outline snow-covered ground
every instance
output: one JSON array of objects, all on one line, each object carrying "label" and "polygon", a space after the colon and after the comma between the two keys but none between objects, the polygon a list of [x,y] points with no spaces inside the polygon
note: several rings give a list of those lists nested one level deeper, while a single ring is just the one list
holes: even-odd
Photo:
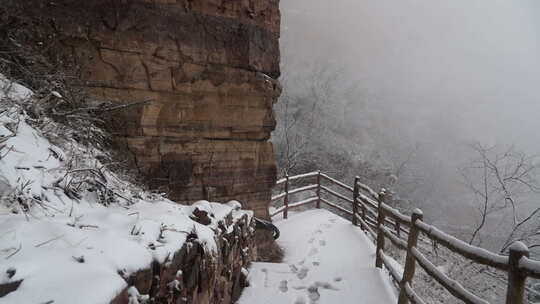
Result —
[{"label": "snow-covered ground", "polygon": [[252,263],[249,276],[250,286],[245,289],[239,301],[240,304],[291,303],[298,304],[309,303],[346,304],[350,303],[361,304],[376,304],[396,303],[395,289],[391,285],[388,275],[375,267],[375,249],[372,243],[359,228],[342,218],[323,209],[319,209],[296,213],[290,213],[288,220],[279,220],[275,223],[282,232],[278,244],[283,247],[285,254],[284,263]]},{"label": "snow-covered ground", "polygon": [[[198,242],[210,252],[217,250],[214,237],[219,230],[219,222],[232,213],[234,220],[252,212],[239,210],[239,202],[231,202],[225,205],[203,201],[187,206],[178,205],[158,195],[146,192],[110,171],[96,156],[105,153],[94,148],[83,146],[67,137],[63,146],[53,145],[26,113],[21,103],[32,102],[32,92],[20,85],[8,82],[0,73],[0,285],[19,285],[18,289],[0,298],[0,304],[31,303],[107,303],[127,287],[125,278],[139,270],[150,267],[153,260],[163,264],[184,245],[188,236]],[[196,209],[206,211],[211,222],[207,225],[200,224],[191,218]]]}]

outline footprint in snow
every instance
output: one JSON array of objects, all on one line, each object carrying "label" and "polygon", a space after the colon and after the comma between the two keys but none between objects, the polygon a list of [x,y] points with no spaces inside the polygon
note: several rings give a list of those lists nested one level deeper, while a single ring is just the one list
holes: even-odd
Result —
[{"label": "footprint in snow", "polygon": [[311,263],[315,266],[319,266],[320,264],[320,262],[316,261],[315,261]]},{"label": "footprint in snow", "polygon": [[319,245],[322,246],[326,246],[326,240],[319,240]]},{"label": "footprint in snow", "polygon": [[289,264],[289,269],[290,267],[291,272],[296,273],[298,272],[298,268],[294,265],[293,264]]},{"label": "footprint in snow", "polygon": [[262,268],[261,271],[262,272],[264,273],[264,287],[268,287],[268,270],[266,268]]},{"label": "footprint in snow", "polygon": [[288,291],[288,282],[286,280],[282,280],[280,283],[279,288],[280,291],[284,293]]},{"label": "footprint in snow", "polygon": [[306,277],[309,271],[309,268],[305,267],[302,267],[298,273],[297,272],[297,277],[302,280],[303,279]]},{"label": "footprint in snow", "polygon": [[322,288],[328,290],[333,290],[335,291],[340,290],[334,286],[330,283],[326,282],[318,281],[311,285],[313,286]]},{"label": "footprint in snow", "polygon": [[338,277],[334,278],[335,283],[336,282],[338,282],[342,281],[342,277]]},{"label": "footprint in snow", "polygon": [[320,298],[320,294],[318,291],[318,287],[315,285],[311,285],[313,286],[308,287],[307,291],[308,293],[308,297],[311,301],[312,303],[318,301]]}]

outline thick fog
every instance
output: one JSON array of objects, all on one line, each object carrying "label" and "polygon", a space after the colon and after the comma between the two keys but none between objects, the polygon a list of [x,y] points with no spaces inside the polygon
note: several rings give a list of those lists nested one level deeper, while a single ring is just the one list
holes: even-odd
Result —
[{"label": "thick fog", "polygon": [[[419,138],[438,141],[449,132],[457,138],[480,139],[485,143],[509,142],[540,151],[540,137],[536,135],[540,127],[540,5],[537,1],[469,0],[439,1],[429,0],[282,0],[283,27],[282,40],[282,54],[284,64],[301,62],[327,64],[346,68],[351,77],[368,93],[378,97],[377,101],[391,104],[397,115],[406,120],[398,122],[415,128]],[[285,74],[292,70],[285,66]]]},{"label": "thick fog", "polygon": [[[540,154],[540,1],[534,0],[322,0],[281,0],[282,36],[281,41],[283,78],[284,82],[322,68],[339,71],[344,87],[353,87],[354,93],[345,97],[347,101],[335,101],[346,105],[341,118],[349,126],[357,127],[359,134],[368,131],[373,138],[379,133],[411,146],[421,144],[424,162],[436,163],[440,168],[440,180],[434,187],[443,192],[444,184],[459,183],[459,168],[469,160],[467,143],[478,142],[487,146],[498,145],[503,146],[514,145],[529,154]],[[451,198],[441,198],[440,204],[454,204]],[[290,84],[285,85],[286,90],[302,89]],[[372,117],[371,111],[378,113]],[[364,144],[374,144],[372,140]]]}]

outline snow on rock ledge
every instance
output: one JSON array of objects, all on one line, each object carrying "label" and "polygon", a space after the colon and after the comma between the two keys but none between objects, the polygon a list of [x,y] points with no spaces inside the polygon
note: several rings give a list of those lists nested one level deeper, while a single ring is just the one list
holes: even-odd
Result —
[{"label": "snow on rock ledge", "polygon": [[[190,276],[183,279],[187,285],[198,285],[201,276],[213,276],[212,272],[204,267],[216,267],[219,260],[228,263],[235,258],[224,255],[233,245],[236,254],[245,248],[248,254],[239,261],[238,270],[251,260],[249,254],[253,249],[249,234],[250,214],[242,211],[233,211],[230,207],[218,204],[208,203],[212,209],[226,216],[212,219],[212,224],[206,226],[195,222],[190,219],[185,207],[168,202],[147,202],[141,201],[126,209],[118,207],[87,206],[71,217],[67,214],[59,214],[53,217],[26,220],[24,215],[0,215],[0,229],[3,233],[1,242],[0,285],[22,282],[16,291],[10,293],[0,299],[0,303],[40,303],[52,300],[56,303],[73,303],[74,298],[79,303],[107,303],[117,297],[116,303],[123,303],[123,293],[130,284],[137,286],[140,292],[147,294],[152,290],[153,296],[157,296],[158,286],[165,287],[174,280],[171,276],[181,270]],[[160,284],[151,282],[155,274],[160,276]],[[167,296],[170,290],[164,289],[159,296]],[[79,222],[73,221],[80,216]],[[192,290],[195,286],[186,286]]]},{"label": "snow on rock ledge", "polygon": [[8,80],[4,75],[0,74],[0,99],[8,98],[17,101],[24,101],[32,96],[32,91],[21,85],[15,82]]},{"label": "snow on rock ledge", "polygon": [[[235,202],[225,205],[203,201],[198,202],[191,206],[182,206],[156,195],[145,192],[106,169],[95,156],[102,152],[68,141],[69,150],[51,144],[39,130],[31,125],[27,116],[16,104],[31,97],[31,92],[18,84],[10,84],[8,92],[0,96],[0,215],[0,303],[140,303],[152,297],[156,303],[231,303],[239,294],[244,277],[241,271],[256,255],[253,239],[252,212],[240,210]],[[7,83],[1,76],[0,85]]]}]

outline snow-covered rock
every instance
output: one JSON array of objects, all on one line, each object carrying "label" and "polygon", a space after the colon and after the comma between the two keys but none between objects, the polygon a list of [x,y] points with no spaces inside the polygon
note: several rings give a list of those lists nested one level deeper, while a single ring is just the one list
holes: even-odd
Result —
[{"label": "snow-covered rock", "polygon": [[22,101],[26,100],[32,96],[33,92],[29,89],[15,82],[8,80],[4,75],[0,74],[0,100],[5,99],[3,98],[8,98],[15,101]]},{"label": "snow-covered rock", "polygon": [[[10,83],[0,74],[0,100],[4,101],[0,110],[0,303],[89,303],[107,303],[116,298],[128,297],[129,303],[142,303],[147,297],[138,292],[150,292],[128,287],[133,277],[145,271],[153,272],[155,263],[165,268],[174,266],[173,276],[182,272],[178,253],[197,245],[197,253],[206,264],[220,263],[225,233],[237,233],[236,237],[244,236],[238,230],[249,225],[252,212],[239,210],[238,203],[222,204],[202,201],[190,206],[183,206],[156,195],[148,193],[107,169],[95,156],[104,153],[66,139],[67,143],[62,147],[52,144],[41,131],[30,124],[29,118],[18,104],[33,96],[29,90],[15,83]],[[194,209],[203,210],[209,214],[209,222],[203,225],[192,219]],[[238,253],[254,244],[247,241],[236,243]],[[226,217],[231,228],[224,232],[218,229]],[[234,260],[242,259],[241,263],[249,263],[249,257],[239,257]],[[193,271],[203,271],[203,265]]]}]

